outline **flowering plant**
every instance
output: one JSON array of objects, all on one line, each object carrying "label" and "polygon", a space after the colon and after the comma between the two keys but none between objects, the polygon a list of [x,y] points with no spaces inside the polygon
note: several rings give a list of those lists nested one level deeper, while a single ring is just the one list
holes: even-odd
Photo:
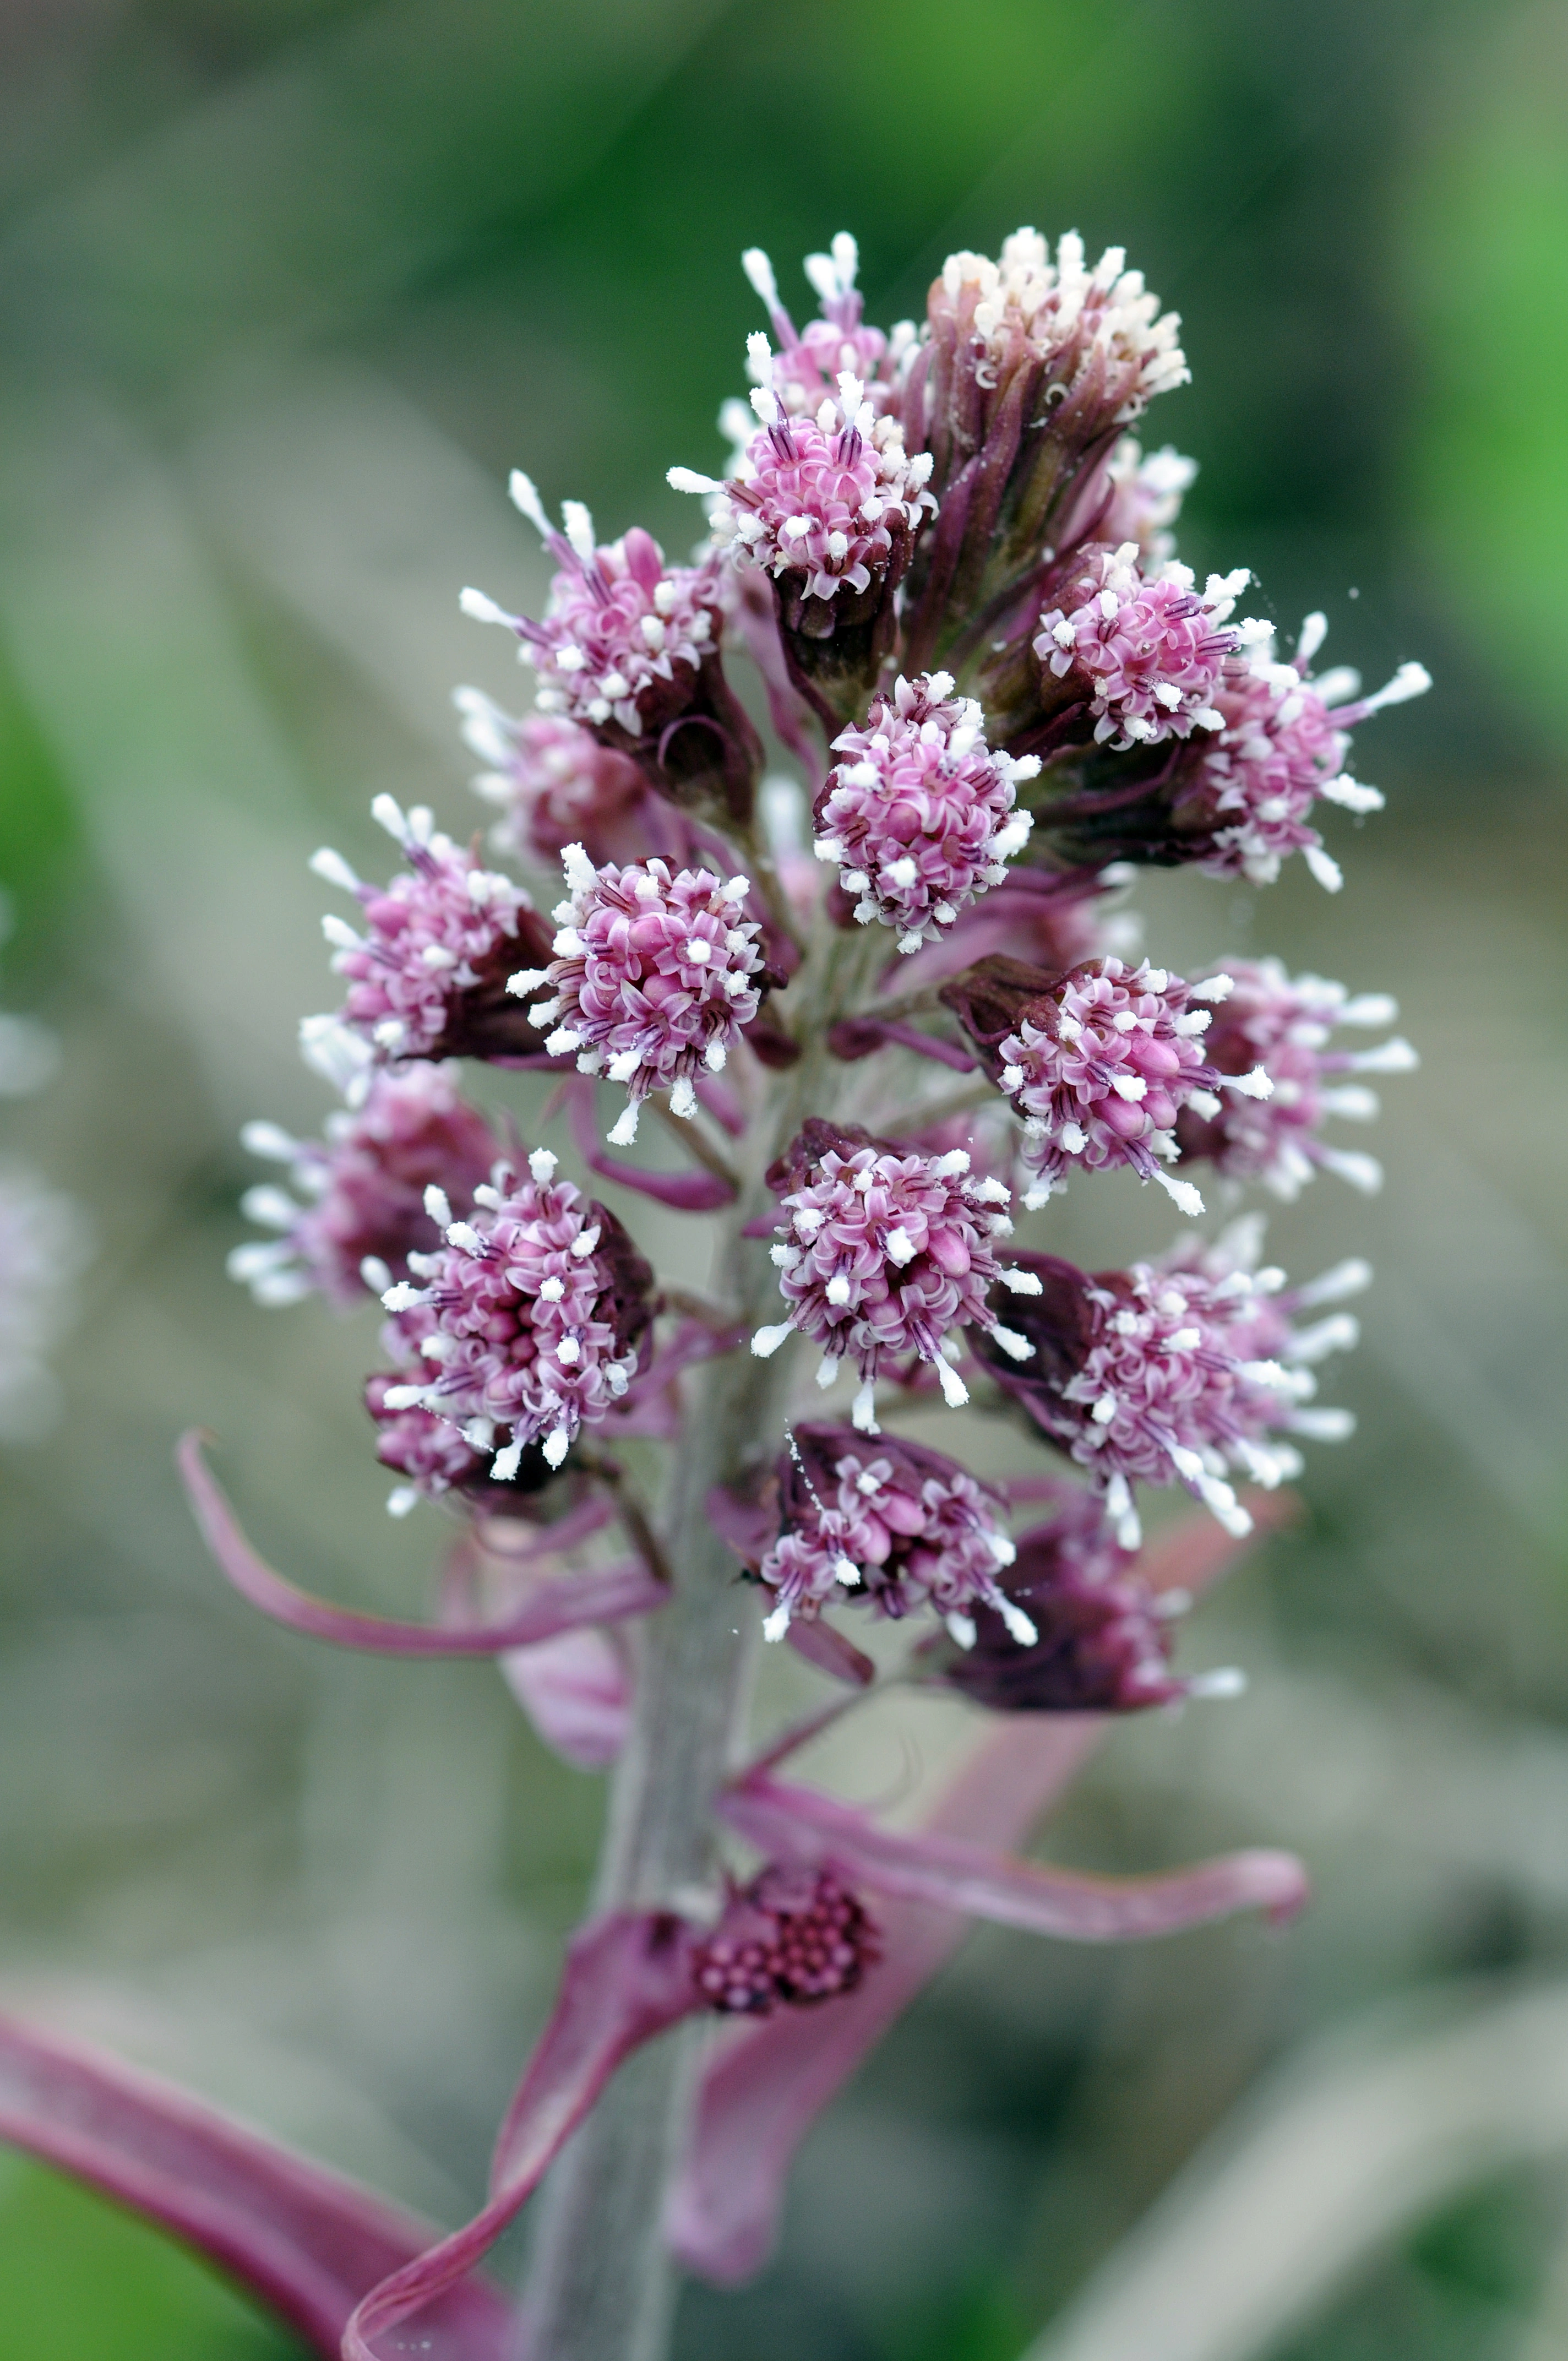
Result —
[{"label": "flowering plant", "polygon": [[[1354,728],[1427,684],[1413,664],[1368,697],[1347,672],[1313,675],[1321,617],[1282,656],[1270,624],[1237,616],[1245,569],[1198,585],[1170,538],[1191,464],[1129,435],[1149,400],[1187,377],[1177,328],[1122,256],[1018,231],[999,258],[949,257],[920,326],[866,327],[850,237],[806,264],[821,314],[797,331],[762,254],[744,258],[772,328],[751,338],[751,403],[725,405],[730,472],[670,478],[707,503],[707,538],[683,565],[636,527],[607,545],[574,501],[557,531],[527,477],[511,488],[556,567],[542,617],[515,616],[470,589],[465,610],[511,631],[540,685],[528,717],[458,691],[499,855],[563,880],[548,919],[521,882],[383,796],[373,807],[402,863],[383,887],[323,851],[315,870],[360,908],[324,921],[345,998],[302,1027],[304,1055],[342,1095],[318,1142],[254,1124],[246,1145],[289,1172],[245,1200],[272,1237],[238,1247],[231,1266],[264,1302],[380,1303],[382,1360],[365,1399],[395,1515],[433,1502],[459,1533],[433,1620],[400,1624],[312,1598],[255,1555],[191,1436],[179,1459],[198,1517],[224,1572],[262,1610],[332,1643],[414,1655],[496,1654],[546,1742],[616,1781],[594,1910],[570,1945],[554,2011],[502,2122],[486,2208],[445,2238],[125,2070],[14,2026],[0,2034],[0,2130],[141,2206],[248,2280],[323,2351],[370,2361],[415,2320],[422,2350],[610,2361],[659,2350],[671,2257],[722,2281],[767,2255],[790,2158],[814,2114],[950,1949],[968,1914],[1080,1942],[1148,1937],[1251,1906],[1280,1918],[1304,1898],[1297,1862],[1255,1850],[1150,1878],[1089,1877],[1013,1857],[1013,1847],[1119,1715],[1234,1689],[1238,1675],[1173,1669],[1173,1618],[1239,1548],[1311,1440],[1347,1433],[1348,1417],[1315,1402],[1317,1364],[1353,1340],[1356,1260],[1301,1285],[1265,1261],[1255,1213],[1125,1268],[1089,1273],[1012,1235],[1076,1177],[1125,1165],[1191,1222],[1253,1182],[1289,1198],[1321,1167],[1368,1188],[1376,1167],[1322,1140],[1324,1121],[1376,1112],[1361,1073],[1409,1067],[1407,1045],[1334,1049],[1336,1028],[1391,1022],[1393,1004],[1250,960],[1182,977],[1137,956],[1115,899],[1142,863],[1266,883],[1294,851],[1334,891],[1319,806],[1376,807],[1345,769]],[[901,1831],[784,1773],[806,1740],[894,1681],[947,1689],[988,1718],[968,1763],[922,1828]],[[562,1171],[566,1139],[587,1173],[703,1224],[708,1291],[662,1281],[621,1219]],[[762,1745],[747,1727],[758,1642],[791,1645],[834,1687],[818,1711]],[[521,2321],[474,2268],[577,2132],[547,2197]],[[463,1060],[554,1078],[531,1145],[463,1098]],[[964,1412],[1009,1421],[1040,1451],[1038,1472],[992,1481],[963,1465]],[[1137,1488],[1176,1485],[1201,1505],[1144,1546]],[[679,1166],[630,1159],[648,1115],[680,1145]],[[688,2074],[684,2026],[734,2018]],[[789,774],[764,773],[763,708]],[[945,1444],[905,1432],[930,1412]]]}]

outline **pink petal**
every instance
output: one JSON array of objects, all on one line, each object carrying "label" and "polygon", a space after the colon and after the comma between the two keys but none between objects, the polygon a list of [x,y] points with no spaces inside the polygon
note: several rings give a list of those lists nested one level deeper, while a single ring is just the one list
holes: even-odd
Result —
[{"label": "pink petal", "polygon": [[602,1146],[597,1121],[593,1083],[590,1078],[574,1076],[564,1094],[575,1146],[589,1169],[600,1177],[610,1180],[678,1211],[697,1213],[714,1211],[733,1202],[735,1191],[715,1173],[700,1170],[674,1174],[653,1172],[609,1156]]},{"label": "pink petal", "polygon": [[[181,2240],[282,2317],[323,2356],[335,2356],[352,2310],[369,2289],[418,2256],[433,2234],[428,2226],[357,2185],[231,2121],[203,2103],[93,2049],[0,2017],[0,2137],[75,2177]],[[499,2293],[473,2281],[450,2287],[424,2326],[429,2353],[442,2361],[509,2361],[515,2334],[510,2309]]]},{"label": "pink petal", "polygon": [[202,1457],[203,1434],[194,1429],[181,1438],[176,1461],[202,1532],[222,1571],[239,1592],[262,1612],[291,1628],[331,1642],[378,1653],[416,1656],[483,1655],[548,1640],[563,1631],[647,1612],[664,1603],[667,1593],[639,1558],[607,1567],[538,1580],[524,1601],[498,1623],[463,1628],[401,1622],[331,1605],[315,1598],[271,1569],[252,1549]]},{"label": "pink petal", "polygon": [[[686,2268],[719,2284],[734,2284],[762,2268],[774,2244],[789,2170],[798,2146],[817,2117],[926,1984],[959,1947],[968,1929],[963,1916],[922,1904],[893,1901],[878,1909],[883,1960],[853,1993],[819,2011],[782,2013],[717,2045],[703,2078],[687,2158],[674,2190],[666,2226],[670,2246]],[[1109,1718],[1063,1716],[1010,1722],[981,1742],[955,1778],[927,1821],[930,1832],[1002,1845],[1016,1844],[1102,1740]]]},{"label": "pink petal", "polygon": [[501,1671],[541,1739],[556,1753],[578,1769],[596,1771],[607,1767],[620,1752],[630,1723],[631,1686],[625,1665],[610,1641],[599,1631],[587,1626],[530,1647],[508,1651],[499,1659]]},{"label": "pink petal", "polygon": [[378,2361],[370,2340],[433,2303],[466,2273],[518,2213],[625,2056],[701,2004],[692,1972],[691,1934],[682,1922],[661,1913],[609,1916],[585,1927],[572,1941],[555,2008],[501,2125],[492,2167],[489,2202],[472,2221],[386,2278],[357,2305],[343,2337],[343,2361]]},{"label": "pink petal", "polygon": [[900,1899],[927,1902],[1069,1941],[1117,1941],[1159,1936],[1251,1907],[1261,1907],[1277,1923],[1295,1914],[1308,1898],[1306,1873],[1294,1856],[1264,1849],[1238,1852],[1168,1873],[1131,1878],[1098,1876],[1021,1861],[940,1834],[903,1835],[882,1828],[852,1807],[808,1789],[755,1777],[730,1792],[718,1806],[730,1824],[770,1856],[811,1861],[830,1859],[849,1874]]}]

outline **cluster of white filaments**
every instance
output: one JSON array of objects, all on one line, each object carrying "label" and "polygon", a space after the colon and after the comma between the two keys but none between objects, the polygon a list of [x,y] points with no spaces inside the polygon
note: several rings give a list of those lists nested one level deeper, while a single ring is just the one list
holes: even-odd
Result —
[{"label": "cluster of white filaments", "polygon": [[635,1140],[641,1101],[654,1090],[669,1090],[672,1113],[690,1118],[696,1111],[696,1082],[703,1073],[717,1074],[760,1005],[760,926],[744,916],[750,881],[740,876],[724,881],[706,870],[674,873],[662,861],[596,869],[578,844],[563,854],[569,897],[555,908],[554,960],[543,970],[521,971],[509,979],[508,990],[523,998],[542,989],[549,995],[529,1010],[534,1026],[550,1029],[544,1047],[551,1055],[576,1055],[578,1070],[627,1086],[630,1103],[609,1137],[618,1146]]},{"label": "cluster of white filaments", "polygon": [[1292,1325],[1293,1315],[1359,1291],[1370,1276],[1361,1261],[1345,1263],[1310,1286],[1290,1291],[1281,1269],[1260,1266],[1262,1223],[1247,1216],[1215,1242],[1153,1264],[1137,1264],[1087,1290],[1093,1319],[1089,1354],[1060,1393],[1076,1416],[1062,1440],[1103,1488],[1124,1546],[1137,1547],[1140,1534],[1130,1486],[1180,1481],[1234,1533],[1245,1533],[1252,1522],[1228,1478],[1238,1472],[1268,1489],[1301,1472],[1299,1453],[1283,1435],[1342,1441],[1354,1426],[1351,1412],[1314,1406],[1316,1363],[1357,1341],[1354,1318],[1338,1312],[1303,1330]]},{"label": "cluster of white filaments", "polygon": [[[835,235],[828,252],[807,255],[804,264],[806,275],[821,305],[821,316],[798,330],[782,303],[770,258],[761,248],[747,249],[740,259],[748,280],[766,305],[778,347],[773,353],[754,339],[748,352],[748,368],[754,384],[770,386],[789,416],[814,413],[845,371],[858,378],[877,413],[896,405],[898,388],[919,343],[914,323],[905,319],[886,334],[863,324],[863,300],[857,286],[859,254],[857,242],[849,232]],[[754,431],[754,419],[744,402],[726,403],[720,424],[742,450]]]},{"label": "cluster of white filaments", "polygon": [[1190,1105],[1206,1116],[1219,1115],[1221,1087],[1260,1099],[1270,1095],[1270,1077],[1255,1066],[1242,1074],[1223,1074],[1206,1060],[1203,1043],[1213,1012],[1192,1003],[1224,999],[1231,979],[1218,974],[1193,985],[1144,961],[1134,971],[1113,955],[1072,971],[1025,1009],[1015,1031],[1001,1043],[999,1084],[1024,1117],[1027,1163],[1036,1178],[1023,1202],[1033,1209],[1064,1188],[1073,1169],[1098,1170],[1123,1163],[1159,1184],[1190,1218],[1203,1212],[1199,1191],[1163,1169],[1179,1154],[1174,1130],[1180,1109]]},{"label": "cluster of white filaments", "polygon": [[997,1283],[1024,1295],[1040,1292],[1034,1275],[1000,1265],[994,1246],[1012,1233],[1008,1188],[994,1178],[970,1178],[970,1157],[961,1148],[935,1158],[864,1147],[846,1156],[829,1148],[805,1184],[784,1198],[773,1257],[789,1313],[784,1323],[756,1331],[751,1350],[765,1358],[796,1330],[822,1348],[818,1383],[830,1386],[845,1360],[857,1369],[861,1382],[851,1414],[858,1429],[875,1433],[874,1388],[883,1363],[906,1356],[932,1367],[949,1407],[968,1402],[968,1390],[952,1364],[959,1355],[950,1332],[976,1324],[1020,1360],[1033,1352],[1027,1341],[999,1323],[985,1299]]},{"label": "cluster of white filaments", "polygon": [[1012,758],[987,746],[979,702],[952,697],[952,675],[939,672],[910,681],[899,676],[891,693],[874,699],[863,726],[848,729],[834,741],[835,765],[817,807],[817,858],[839,866],[840,890],[856,898],[855,917],[862,924],[876,920],[897,930],[899,952],[911,954],[940,936],[974,898],[1006,881],[1008,862],[1023,849],[1033,825],[1030,814],[1014,812],[1016,784],[1036,775],[1038,757]]},{"label": "cluster of white filaments", "polygon": [[521,917],[532,907],[527,893],[503,874],[485,869],[473,854],[434,829],[433,813],[422,806],[404,812],[389,795],[378,795],[372,803],[372,815],[402,849],[409,866],[382,889],[362,883],[341,855],[326,847],[314,853],[310,865],[317,875],[361,902],[367,930],[363,935],[334,913],[323,917],[323,932],[334,950],[332,965],[349,983],[342,1011],[302,1020],[300,1038],[305,1058],[356,1103],[364,1097],[375,1064],[432,1054],[446,1034],[455,1000],[480,983],[484,966],[519,932]]},{"label": "cluster of white filaments", "polygon": [[381,1300],[394,1321],[388,1339],[404,1361],[429,1372],[384,1390],[386,1411],[424,1411],[454,1426],[476,1453],[494,1455],[489,1474],[499,1483],[515,1477],[525,1447],[539,1442],[548,1465],[559,1467],[582,1424],[599,1422],[623,1398],[637,1364],[605,1248],[603,1223],[573,1185],[555,1181],[556,1157],[536,1148],[523,1181],[504,1167],[477,1190],[471,1220],[454,1220],[444,1192],[433,1185],[425,1202],[444,1240],[439,1252],[408,1257],[412,1279],[389,1287]]}]

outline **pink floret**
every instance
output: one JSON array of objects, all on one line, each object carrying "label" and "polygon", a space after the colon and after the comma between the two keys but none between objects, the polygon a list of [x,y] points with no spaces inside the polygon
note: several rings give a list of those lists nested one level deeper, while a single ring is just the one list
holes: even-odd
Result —
[{"label": "pink floret", "polygon": [[1224,625],[1247,578],[1245,569],[1225,577],[1212,576],[1202,594],[1196,592],[1190,569],[1171,563],[1151,577],[1140,571],[1138,544],[1131,541],[1113,550],[1103,546],[1085,552],[1052,606],[1043,613],[1032,645],[1048,680],[1081,686],[1094,719],[1094,739],[1118,749],[1189,736],[1195,727],[1217,730],[1223,722],[1214,694],[1223,664],[1237,645],[1237,633]]},{"label": "pink floret", "polygon": [[817,857],[839,865],[840,889],[856,899],[856,917],[896,928],[900,951],[911,954],[943,933],[969,904],[1007,878],[1007,862],[1027,841],[1030,816],[1014,813],[1015,785],[1038,772],[1037,758],[1014,759],[987,747],[979,703],[951,697],[951,675],[939,673],[896,682],[891,693],[875,698],[863,725],[845,730],[833,742],[838,761],[815,805]]}]

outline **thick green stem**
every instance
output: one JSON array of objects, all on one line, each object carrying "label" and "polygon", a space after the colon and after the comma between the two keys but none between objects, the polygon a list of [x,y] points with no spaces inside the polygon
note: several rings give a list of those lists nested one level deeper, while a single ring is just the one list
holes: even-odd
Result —
[{"label": "thick green stem", "polygon": [[[714,1797],[726,1774],[747,1703],[759,1621],[755,1599],[739,1583],[736,1558],[714,1529],[705,1504],[714,1486],[737,1482],[778,1437],[789,1405],[790,1354],[764,1361],[742,1351],[710,1364],[696,1376],[662,1525],[674,1596],[641,1635],[634,1729],[617,1770],[596,1896],[597,1907],[681,1906],[711,1886],[715,1864]],[[674,2289],[659,2236],[663,2195],[683,2119],[690,2041],[677,2034],[654,2044],[622,2070],[558,2167],[548,2190],[528,2295],[529,2361],[658,2361],[665,2347]],[[747,1186],[725,1242],[722,1292],[754,1323],[777,1316],[777,1289],[764,1248],[739,1233],[769,1202],[762,1174],[807,1113],[830,1113],[838,1075],[823,1046],[831,1014],[853,1000],[869,961],[886,952],[859,930],[823,946],[792,988],[805,1055],[778,1082],[765,1120],[755,1127]]]}]

